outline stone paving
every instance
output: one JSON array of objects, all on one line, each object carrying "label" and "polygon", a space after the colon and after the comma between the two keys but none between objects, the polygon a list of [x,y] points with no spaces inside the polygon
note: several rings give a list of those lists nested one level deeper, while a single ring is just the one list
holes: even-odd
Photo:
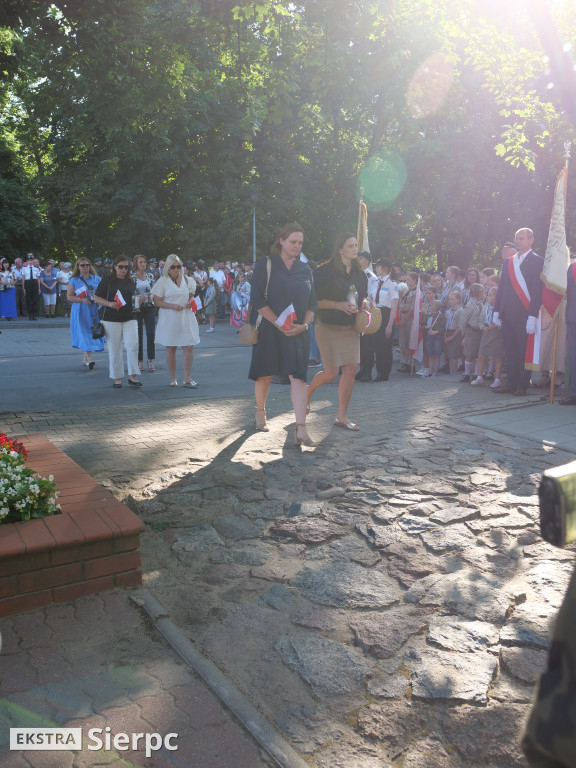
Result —
[{"label": "stone paving", "polygon": [[528,421],[539,395],[520,401],[464,387],[448,377],[425,381],[396,376],[387,384],[356,387],[350,414],[363,428],[356,434],[333,428],[335,388],[318,391],[308,431],[322,443],[314,451],[292,446],[288,391],[277,387],[270,402],[271,432],[257,433],[245,428],[252,416],[252,402],[246,398],[190,404],[186,401],[47,414],[1,414],[2,426],[12,433],[39,429],[138,512],[148,525],[142,541],[145,585],[168,610],[171,618],[312,764],[322,768],[378,768],[395,764],[404,768],[508,768],[525,764],[516,744],[538,674],[545,662],[550,628],[573,566],[574,549],[557,550],[543,543],[538,532],[536,489],[542,469],[573,459],[571,454],[526,438],[502,435],[467,422],[484,414],[519,410]]},{"label": "stone paving", "polygon": [[317,765],[374,768],[403,759],[402,766],[523,766],[517,743],[536,679],[545,662],[550,627],[573,566],[573,550],[559,551],[543,543],[538,535],[536,490],[541,469],[567,459],[528,440],[501,437],[496,441],[461,423],[422,424],[402,433],[355,436],[335,429],[315,452],[286,447],[276,458],[278,435],[261,433],[224,455],[167,479],[151,480],[131,501],[158,535],[145,537],[144,560],[160,562],[162,567],[146,576],[146,583],[195,642],[247,695],[256,699],[286,737]]}]

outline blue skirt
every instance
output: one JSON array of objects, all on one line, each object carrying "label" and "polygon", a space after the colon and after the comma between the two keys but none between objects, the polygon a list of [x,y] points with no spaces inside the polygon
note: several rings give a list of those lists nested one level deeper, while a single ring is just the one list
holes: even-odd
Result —
[{"label": "blue skirt", "polygon": [[13,318],[17,317],[16,294],[15,287],[11,286],[4,291],[0,291],[0,317],[8,317]]}]

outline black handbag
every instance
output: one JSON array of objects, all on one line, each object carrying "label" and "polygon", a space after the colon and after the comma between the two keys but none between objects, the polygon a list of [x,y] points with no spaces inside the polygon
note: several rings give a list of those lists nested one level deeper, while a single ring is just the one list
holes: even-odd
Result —
[{"label": "black handbag", "polygon": [[105,336],[105,329],[99,315],[99,309],[98,309],[93,323],[91,329],[92,338],[96,340],[100,339]]}]

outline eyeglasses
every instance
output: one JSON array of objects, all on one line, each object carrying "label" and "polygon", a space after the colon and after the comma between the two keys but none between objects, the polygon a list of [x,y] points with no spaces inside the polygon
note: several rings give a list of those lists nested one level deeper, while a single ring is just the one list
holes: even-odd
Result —
[{"label": "eyeglasses", "polygon": [[174,264],[170,266],[170,269],[178,269],[178,270],[182,269],[182,265],[178,265]]},{"label": "eyeglasses", "polygon": [[127,265],[117,264],[116,267],[118,269],[123,269],[127,270],[130,268],[129,265]]}]

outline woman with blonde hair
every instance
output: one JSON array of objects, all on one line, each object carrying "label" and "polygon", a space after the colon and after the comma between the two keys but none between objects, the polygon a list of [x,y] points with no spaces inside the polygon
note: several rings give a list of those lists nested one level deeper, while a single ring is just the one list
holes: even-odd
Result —
[{"label": "woman with blonde hair", "polygon": [[170,386],[178,387],[176,355],[177,347],[182,346],[184,377],[182,386],[195,389],[199,384],[191,379],[191,371],[193,359],[193,347],[200,342],[198,326],[194,311],[190,303],[200,288],[194,279],[185,275],[183,262],[177,255],[171,254],[167,257],[161,276],[152,288],[155,306],[160,310],[156,332],[156,341],[166,346],[166,359],[171,378]]},{"label": "woman with blonde hair", "polygon": [[92,357],[92,351],[102,351],[104,347],[104,338],[93,339],[91,329],[97,317],[98,309],[95,305],[94,294],[101,281],[100,277],[96,274],[91,262],[85,257],[80,257],[75,265],[67,286],[66,300],[71,306],[71,317],[70,330],[72,347],[83,351],[83,365],[92,370],[96,364]]}]

